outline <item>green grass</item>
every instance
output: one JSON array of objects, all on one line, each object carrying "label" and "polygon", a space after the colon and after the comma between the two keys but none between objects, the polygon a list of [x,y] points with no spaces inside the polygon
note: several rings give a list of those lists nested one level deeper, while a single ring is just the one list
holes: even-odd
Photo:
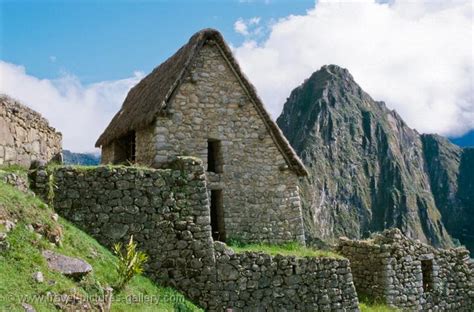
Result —
[{"label": "green grass", "polygon": [[359,307],[361,311],[362,312],[396,312],[400,310],[395,309],[383,304],[374,304],[360,303]]},{"label": "green grass", "polygon": [[[54,212],[50,207],[37,198],[20,192],[9,185],[0,181],[0,219],[17,220],[15,228],[6,236],[11,248],[0,254],[0,311],[22,311],[21,302],[28,302],[35,307],[36,311],[51,311],[56,309],[53,303],[43,299],[48,292],[56,294],[76,294],[82,298],[91,297],[96,297],[103,294],[103,289],[107,286],[113,285],[117,279],[115,269],[116,257],[91,237],[60,217],[59,224],[52,220],[51,216]],[[174,311],[178,309],[182,311],[200,311],[179,293],[169,288],[159,287],[146,277],[138,276],[132,279],[122,292],[114,294],[114,300],[112,306],[112,311]],[[83,259],[93,266],[93,272],[80,281],[75,281],[60,274],[48,270],[47,265],[41,254],[42,249],[50,249],[63,254]],[[34,233],[27,229],[27,225],[35,222],[54,228],[60,226],[63,232],[62,243],[60,247],[56,247],[43,237],[39,237]],[[40,271],[44,274],[45,282],[39,283],[32,280],[32,273]],[[131,302],[138,299],[147,299],[149,302]],[[158,304],[150,303],[150,299],[159,300]]]},{"label": "green grass", "polygon": [[334,252],[323,250],[319,250],[303,246],[295,242],[292,242],[279,245],[274,245],[261,243],[257,244],[248,244],[242,243],[236,240],[230,240],[228,244],[234,251],[238,253],[247,252],[261,252],[273,255],[293,256],[300,257],[325,257],[329,258],[342,259],[343,257]]},{"label": "green grass", "polygon": [[3,171],[7,173],[24,173],[26,174],[28,170],[25,168],[21,166],[17,165],[0,165],[0,172]]},{"label": "green grass", "polygon": [[359,307],[361,311],[362,312],[399,312],[400,310],[390,307],[387,305],[376,300],[374,300],[370,298],[364,297],[362,297],[358,299],[360,300]]}]

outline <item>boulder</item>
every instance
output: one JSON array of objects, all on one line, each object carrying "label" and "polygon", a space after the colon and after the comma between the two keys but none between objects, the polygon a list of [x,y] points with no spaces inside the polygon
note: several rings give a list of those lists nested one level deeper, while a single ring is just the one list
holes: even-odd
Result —
[{"label": "boulder", "polygon": [[92,271],[91,265],[83,260],[67,256],[48,250],[45,250],[41,253],[46,260],[49,268],[54,271],[59,272],[67,276],[75,278],[80,278],[85,275]]}]

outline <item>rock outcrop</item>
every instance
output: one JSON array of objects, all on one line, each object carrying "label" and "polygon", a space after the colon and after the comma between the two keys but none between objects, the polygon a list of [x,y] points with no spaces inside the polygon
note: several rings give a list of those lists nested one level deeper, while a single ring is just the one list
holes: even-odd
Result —
[{"label": "rock outcrop", "polygon": [[[277,122],[288,139],[310,171],[310,178],[302,184],[306,235],[330,240],[341,235],[353,238],[367,237],[370,233],[392,227],[400,228],[406,236],[440,247],[452,246],[452,241],[443,223],[443,219],[432,192],[427,161],[424,156],[423,141],[417,131],[409,128],[396,112],[388,109],[383,102],[377,102],[361,89],[347,70],[334,65],[324,66],[291,93]],[[450,146],[450,151],[459,158],[459,150]],[[451,175],[449,167],[446,174],[448,181]]]},{"label": "rock outcrop", "polygon": [[425,157],[427,171],[430,178],[431,189],[437,206],[442,216],[442,220],[446,227],[450,235],[471,250],[474,250],[474,235],[473,231],[474,219],[474,149],[470,148],[461,148],[453,144],[443,137],[436,135],[426,134],[428,135],[422,135],[423,149]]}]

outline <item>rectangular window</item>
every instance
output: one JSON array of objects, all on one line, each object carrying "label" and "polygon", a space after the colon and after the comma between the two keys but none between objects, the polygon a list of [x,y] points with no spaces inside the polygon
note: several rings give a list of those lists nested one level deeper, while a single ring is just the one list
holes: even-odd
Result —
[{"label": "rectangular window", "polygon": [[433,288],[433,260],[422,260],[421,262],[422,274],[423,288],[424,292],[428,292],[432,290]]},{"label": "rectangular window", "polygon": [[208,164],[207,169],[208,172],[221,173],[222,171],[222,161],[221,142],[217,140],[210,140],[212,139],[208,140],[208,156],[207,160]]},{"label": "rectangular window", "polygon": [[210,207],[211,219],[211,226],[212,236],[215,241],[220,241],[225,242],[226,237],[225,232],[224,218],[223,199],[223,194],[222,190],[211,190],[211,203]]}]

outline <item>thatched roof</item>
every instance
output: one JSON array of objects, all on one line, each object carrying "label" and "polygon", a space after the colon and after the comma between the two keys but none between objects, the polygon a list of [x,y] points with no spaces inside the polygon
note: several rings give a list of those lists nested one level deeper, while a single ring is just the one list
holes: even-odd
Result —
[{"label": "thatched roof", "polygon": [[181,82],[194,57],[207,40],[212,40],[218,44],[246,89],[261,117],[264,121],[275,142],[284,156],[290,169],[294,170],[299,175],[307,175],[306,169],[276,124],[270,117],[256,91],[254,87],[242,72],[230,49],[219,32],[213,29],[204,29],[193,35],[188,42],[173,55],[155,69],[130,90],[120,110],[114,117],[111,122],[96,142],[96,147],[104,146],[127,133],[150,125],[158,115],[162,114],[166,109],[167,102],[173,91]]}]

